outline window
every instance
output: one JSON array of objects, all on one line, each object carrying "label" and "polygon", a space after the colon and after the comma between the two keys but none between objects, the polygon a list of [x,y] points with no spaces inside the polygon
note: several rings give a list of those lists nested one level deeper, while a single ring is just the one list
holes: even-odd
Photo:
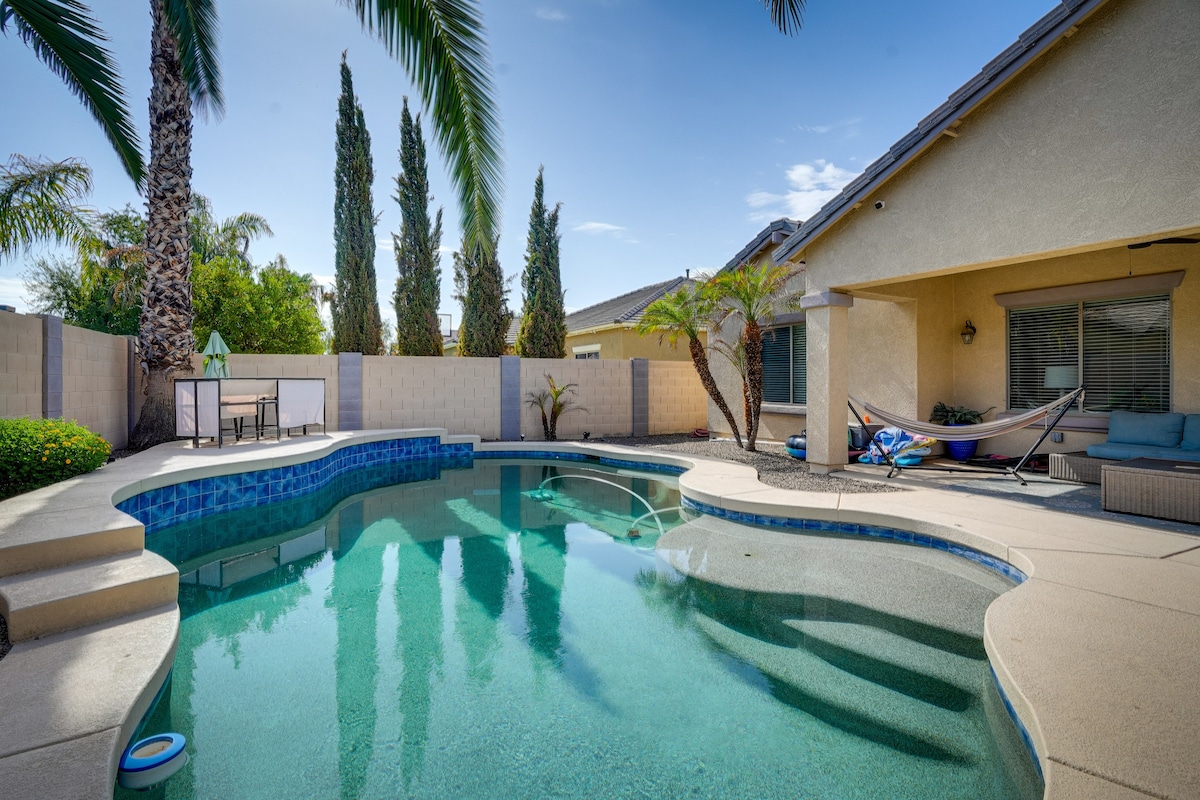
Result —
[{"label": "window", "polygon": [[771,328],[763,333],[763,398],[765,402],[789,403],[802,405],[807,403],[806,361],[806,327],[802,324]]},{"label": "window", "polygon": [[587,352],[578,352],[574,354],[574,359],[599,359],[600,355],[599,350]]},{"label": "window", "polygon": [[1009,409],[1024,409],[1040,407],[1082,384],[1087,386],[1083,411],[1095,412],[1118,410],[1161,412],[1170,411],[1170,294],[1158,294],[1146,296],[1091,300],[1026,308],[1010,308],[1008,313],[1009,361]]}]

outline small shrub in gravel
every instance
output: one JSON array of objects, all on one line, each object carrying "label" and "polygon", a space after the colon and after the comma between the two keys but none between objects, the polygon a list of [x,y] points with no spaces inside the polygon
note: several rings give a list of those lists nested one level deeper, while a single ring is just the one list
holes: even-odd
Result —
[{"label": "small shrub in gravel", "polygon": [[106,462],[111,450],[110,444],[101,437],[75,422],[61,419],[19,419],[0,419],[0,464],[4,465],[0,473],[0,500],[52,484],[94,470]]}]

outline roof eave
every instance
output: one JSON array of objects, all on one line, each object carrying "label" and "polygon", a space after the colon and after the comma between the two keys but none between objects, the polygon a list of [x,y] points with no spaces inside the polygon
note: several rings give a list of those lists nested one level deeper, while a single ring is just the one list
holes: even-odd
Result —
[{"label": "roof eave", "polygon": [[[865,198],[918,156],[984,101],[1000,90],[1017,74],[1042,55],[1076,26],[1105,4],[1109,0],[1065,0],[1044,16],[969,81],[950,95],[950,99],[928,116],[918,126],[903,137],[862,174],[869,174],[874,165],[882,162],[884,166],[868,179],[852,181],[841,193],[810,218],[813,226],[803,225],[772,253],[773,262],[782,263],[789,260],[857,206]],[[1021,50],[989,75],[988,70],[1015,49]],[[1066,9],[1065,15],[1055,21],[1059,9]]]}]

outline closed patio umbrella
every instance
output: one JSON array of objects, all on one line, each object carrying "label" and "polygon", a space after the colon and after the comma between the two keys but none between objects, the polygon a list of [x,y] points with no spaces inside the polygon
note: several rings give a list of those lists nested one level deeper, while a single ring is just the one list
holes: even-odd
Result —
[{"label": "closed patio umbrella", "polygon": [[231,352],[219,333],[213,330],[205,348],[202,352],[205,357],[204,362],[204,377],[230,378],[230,372],[226,356]]}]

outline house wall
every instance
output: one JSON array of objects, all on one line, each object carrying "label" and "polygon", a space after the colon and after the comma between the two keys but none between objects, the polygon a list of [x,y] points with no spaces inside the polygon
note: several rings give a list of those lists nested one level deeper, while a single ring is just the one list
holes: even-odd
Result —
[{"label": "house wall", "polygon": [[[1076,34],[1060,42],[962,120],[957,138],[943,137],[799,254],[807,263],[810,287],[859,289],[912,276],[974,269],[1127,244],[1200,227],[1200,160],[1196,156],[1196,131],[1200,129],[1200,60],[1195,57],[1195,43],[1200,40],[1200,6],[1193,0],[1112,0],[1080,25]],[[873,209],[875,199],[886,200],[885,210]]]},{"label": "house wall", "polygon": [[[614,327],[608,329],[581,334],[568,334],[566,341],[567,359],[574,358],[572,347],[601,344],[600,359],[621,359],[642,358],[665,361],[691,361],[686,339],[681,339],[673,349],[665,340],[660,344],[658,335],[654,334],[641,337],[634,328]],[[702,332],[701,341],[706,342],[706,333]]]},{"label": "house wall", "polygon": [[42,320],[36,317],[7,312],[0,312],[0,356],[4,369],[0,377],[0,417],[10,418],[26,416],[37,418],[42,417],[42,365],[43,353]]},{"label": "house wall", "polygon": [[128,339],[63,324],[62,328],[63,376],[62,410],[64,419],[73,419],[104,438],[117,450],[126,447],[128,440]]}]

